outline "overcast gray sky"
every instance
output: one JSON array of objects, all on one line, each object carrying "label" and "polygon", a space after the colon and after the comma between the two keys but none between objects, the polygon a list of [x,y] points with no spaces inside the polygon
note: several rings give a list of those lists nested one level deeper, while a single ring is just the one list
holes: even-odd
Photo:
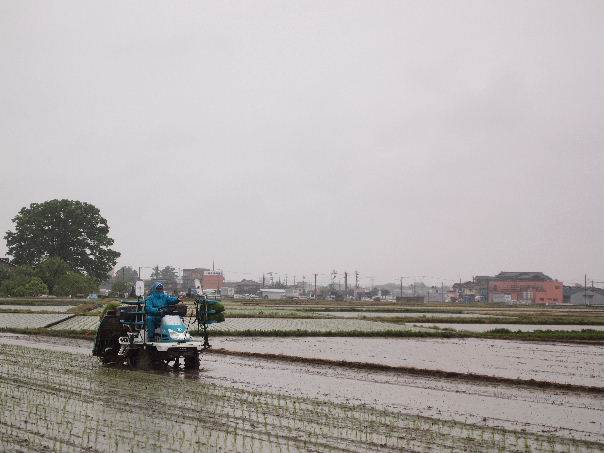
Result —
[{"label": "overcast gray sky", "polygon": [[[382,282],[404,276],[425,275],[446,281],[507,270],[539,270],[566,281],[581,281],[584,273],[604,280],[604,1],[451,1],[109,2],[0,1],[0,232],[13,227],[10,220],[22,206],[56,197],[93,202],[108,220],[121,264],[151,266],[157,263],[185,267],[210,265],[213,258],[231,279],[252,278],[271,270],[298,276],[349,270]],[[0,257],[7,251],[2,239]]]}]

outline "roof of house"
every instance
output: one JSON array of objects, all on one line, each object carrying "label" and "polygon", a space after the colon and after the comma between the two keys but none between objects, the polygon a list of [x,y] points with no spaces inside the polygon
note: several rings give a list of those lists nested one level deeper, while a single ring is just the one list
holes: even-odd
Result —
[{"label": "roof of house", "polygon": [[[569,286],[565,286],[564,289],[564,293],[566,296],[570,296],[577,293],[583,293],[585,292],[585,288],[580,286],[575,286],[573,287]],[[587,293],[589,294],[596,293],[602,295],[604,295],[604,289],[597,287],[587,287]]]},{"label": "roof of house", "polygon": [[553,279],[541,272],[501,272],[495,276],[494,279],[499,280],[504,280],[508,281],[513,280],[536,281],[550,281]]}]

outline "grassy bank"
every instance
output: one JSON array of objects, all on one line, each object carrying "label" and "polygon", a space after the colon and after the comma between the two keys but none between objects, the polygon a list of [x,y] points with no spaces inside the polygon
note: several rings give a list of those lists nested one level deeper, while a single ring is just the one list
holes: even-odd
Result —
[{"label": "grassy bank", "polygon": [[604,325],[604,317],[598,316],[526,316],[510,314],[509,317],[472,317],[472,314],[468,314],[468,317],[448,317],[444,316],[440,317],[429,316],[405,317],[360,316],[359,319],[371,321],[384,322],[402,324],[414,323],[449,324],[508,324],[531,325]]},{"label": "grassy bank", "polygon": [[[579,331],[539,330],[531,332],[511,331],[507,329],[495,329],[487,332],[466,332],[442,330],[443,331],[387,330],[378,332],[358,331],[328,331],[278,330],[233,330],[211,331],[209,336],[266,337],[354,337],[377,338],[474,338],[508,340],[531,341],[566,342],[593,344],[599,344],[604,343],[604,331],[586,329]],[[69,338],[94,339],[95,331],[91,330],[58,330],[42,328],[1,328],[0,332],[40,335]],[[197,336],[202,334],[194,330],[190,334]]]}]

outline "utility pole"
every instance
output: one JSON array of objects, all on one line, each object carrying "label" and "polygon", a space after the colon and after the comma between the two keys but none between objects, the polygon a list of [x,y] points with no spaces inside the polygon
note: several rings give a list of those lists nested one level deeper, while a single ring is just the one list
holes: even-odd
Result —
[{"label": "utility pole", "polygon": [[140,281],[141,278],[141,266],[139,266],[138,269],[138,277]]},{"label": "utility pole", "polygon": [[400,277],[400,296],[402,300],[403,294],[403,278],[405,277]]},{"label": "utility pole", "polygon": [[345,292],[345,297],[349,296],[348,295],[348,273],[346,272],[344,272],[344,276]]},{"label": "utility pole", "polygon": [[315,300],[317,297],[317,275],[315,272],[314,277],[314,294]]},{"label": "utility pole", "polygon": [[444,284],[445,283],[441,282],[441,303],[444,303]]},{"label": "utility pole", "polygon": [[584,290],[584,302],[587,306],[587,276],[585,273]]}]

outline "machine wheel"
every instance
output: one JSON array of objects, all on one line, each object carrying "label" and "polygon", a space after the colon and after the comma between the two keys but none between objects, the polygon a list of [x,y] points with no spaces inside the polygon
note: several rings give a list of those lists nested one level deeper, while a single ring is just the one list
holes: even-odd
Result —
[{"label": "machine wheel", "polygon": [[107,347],[100,358],[103,364],[108,364],[119,363],[123,362],[123,357],[120,357],[118,354],[120,348],[119,341],[119,336],[115,336],[110,343],[112,345],[109,347]]},{"label": "machine wheel", "polygon": [[193,355],[195,356],[188,356],[184,358],[184,366],[185,370],[198,370],[200,366],[200,359],[198,355]]},{"label": "machine wheel", "polygon": [[132,368],[140,370],[151,370],[153,363],[151,353],[146,349],[141,348],[136,352],[129,358],[129,363]]}]

